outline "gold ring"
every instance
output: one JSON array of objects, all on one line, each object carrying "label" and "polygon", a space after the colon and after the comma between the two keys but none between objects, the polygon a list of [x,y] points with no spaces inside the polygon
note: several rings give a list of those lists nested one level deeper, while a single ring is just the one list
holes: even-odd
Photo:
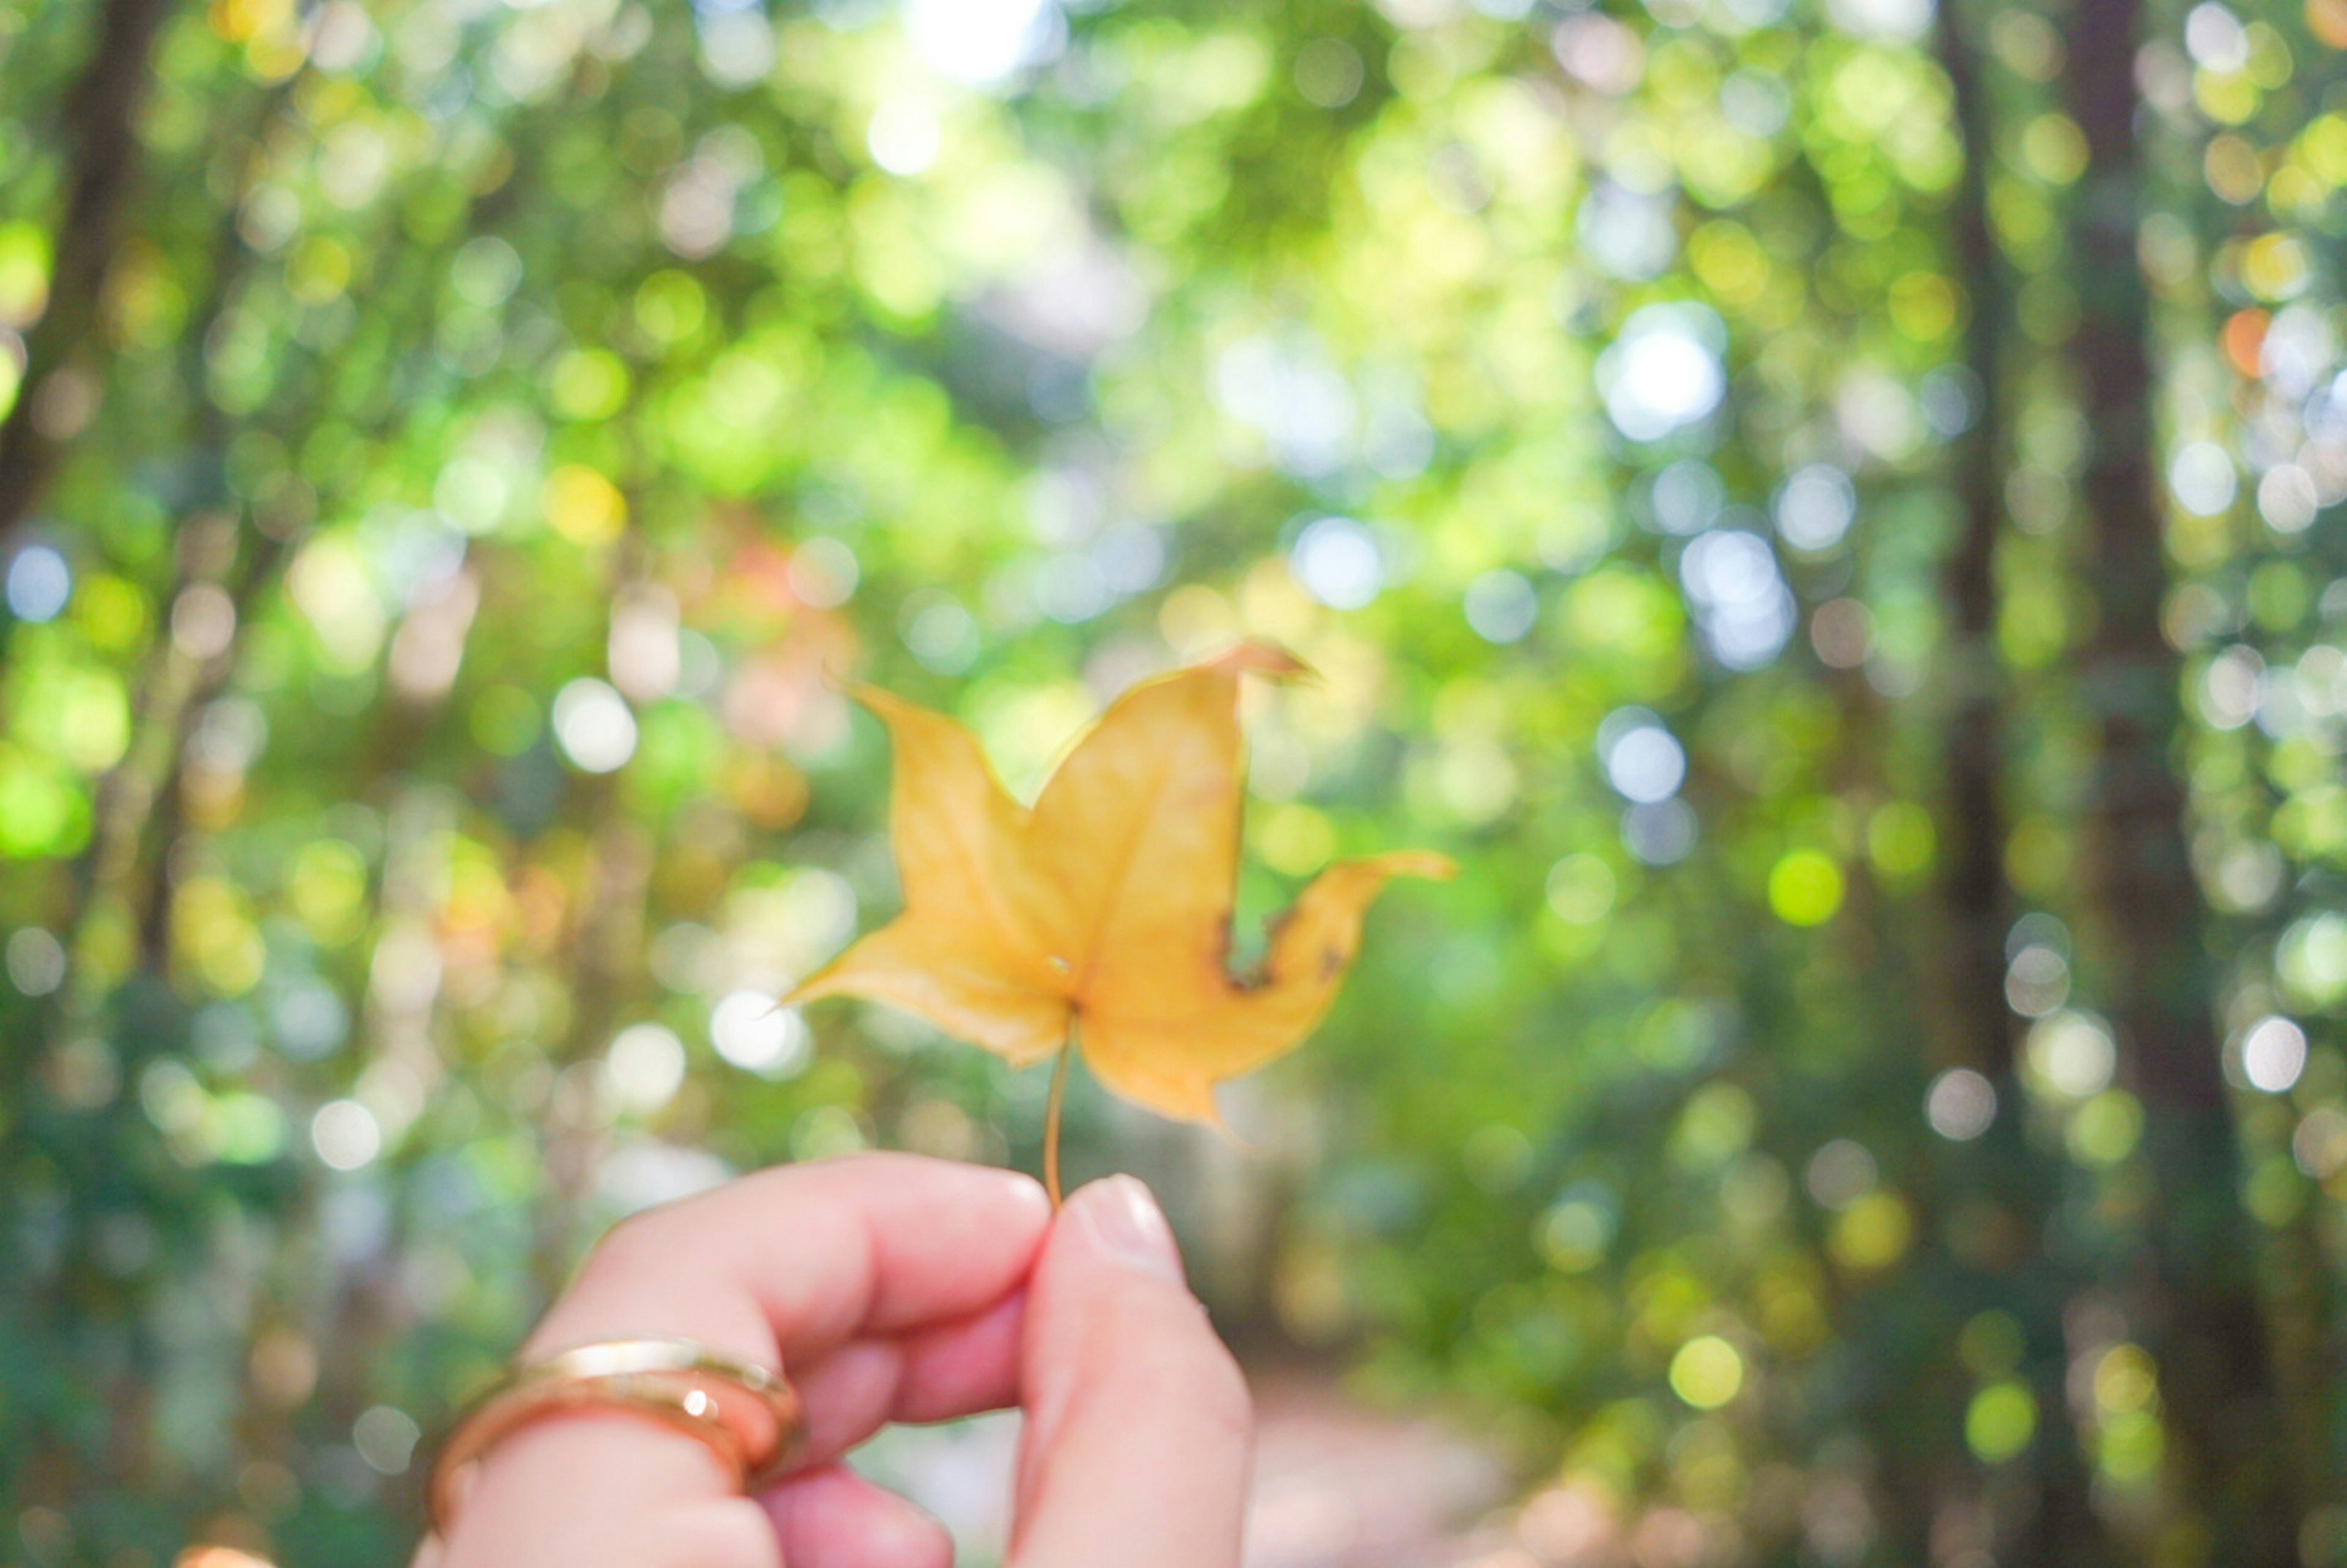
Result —
[{"label": "gold ring", "polygon": [[606,1409],[657,1421],[704,1443],[725,1464],[743,1491],[755,1491],[775,1479],[791,1460],[802,1425],[799,1396],[781,1374],[682,1338],[643,1337],[592,1344],[516,1367],[477,1399],[440,1449],[430,1476],[426,1501],[432,1528],[445,1537],[467,1475],[498,1441],[523,1427],[551,1417]]}]

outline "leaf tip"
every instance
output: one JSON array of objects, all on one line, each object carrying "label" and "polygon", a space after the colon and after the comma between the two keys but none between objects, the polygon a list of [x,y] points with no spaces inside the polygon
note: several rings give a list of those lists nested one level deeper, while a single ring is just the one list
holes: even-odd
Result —
[{"label": "leaf tip", "polygon": [[1279,643],[1265,639],[1251,639],[1239,642],[1203,661],[1201,667],[1235,675],[1255,674],[1276,680],[1317,679],[1317,673],[1310,665]]},{"label": "leaf tip", "polygon": [[1433,881],[1452,880],[1458,874],[1458,866],[1450,856],[1430,850],[1399,850],[1369,857],[1368,864],[1386,876],[1407,876]]},{"label": "leaf tip", "polygon": [[1242,1135],[1221,1113],[1218,1108],[1210,1106],[1205,1114],[1193,1119],[1195,1123],[1218,1135],[1235,1149],[1249,1154],[1262,1153],[1262,1145]]},{"label": "leaf tip", "polygon": [[842,953],[794,984],[774,1000],[774,1010],[797,1008],[816,999],[853,994],[853,986],[846,982],[844,972],[846,953]]},{"label": "leaf tip", "polygon": [[892,710],[908,705],[906,701],[883,687],[864,681],[828,682],[834,691],[854,701],[876,715],[886,718]]},{"label": "leaf tip", "polygon": [[1194,1093],[1164,1107],[1165,1113],[1172,1118],[1206,1128],[1235,1143],[1240,1141],[1215,1102],[1212,1084],[1195,1089]]}]

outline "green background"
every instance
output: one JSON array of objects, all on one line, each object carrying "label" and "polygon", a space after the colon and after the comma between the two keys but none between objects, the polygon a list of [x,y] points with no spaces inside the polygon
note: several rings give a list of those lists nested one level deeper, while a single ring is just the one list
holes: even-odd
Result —
[{"label": "green background", "polygon": [[2325,1564],[2343,1561],[2340,1198],[2347,1195],[2347,823],[2340,278],[2347,138],[2342,6],[1731,0],[1246,3],[665,0],[0,0],[0,1563],[158,1568],[200,1537],[323,1568],[397,1562],[412,1530],[415,1454],[615,1215],[758,1164],[881,1146],[1035,1166],[1042,1085],[902,1019],[845,1004],[768,1018],[764,1000],[893,910],[881,736],[833,684],[866,678],[962,717],[1021,790],[1122,684],[1248,634],[1292,645],[1324,680],[1249,702],[1254,756],[1238,945],[1331,855],[1422,845],[1457,856],[1459,880],[1389,891],[1337,1011],[1308,1047],[1230,1093],[1236,1143],[1161,1126],[1078,1085],[1070,1168],[1156,1178],[1225,1326],[1255,1363],[1339,1372],[1360,1400],[1461,1419],[1540,1501],[1493,1564]]}]

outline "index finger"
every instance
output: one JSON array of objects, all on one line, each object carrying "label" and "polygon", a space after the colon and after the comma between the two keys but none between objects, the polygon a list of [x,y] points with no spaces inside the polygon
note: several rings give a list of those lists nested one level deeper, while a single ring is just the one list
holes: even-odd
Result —
[{"label": "index finger", "polygon": [[1009,1296],[1025,1279],[1050,1225],[1050,1204],[1038,1183],[1014,1173],[901,1154],[866,1154],[762,1172],[710,1193],[626,1220],[597,1246],[572,1287],[530,1336],[524,1355],[534,1358],[603,1339],[648,1335],[687,1337],[768,1367],[807,1361],[858,1337],[904,1335],[979,1313]]}]

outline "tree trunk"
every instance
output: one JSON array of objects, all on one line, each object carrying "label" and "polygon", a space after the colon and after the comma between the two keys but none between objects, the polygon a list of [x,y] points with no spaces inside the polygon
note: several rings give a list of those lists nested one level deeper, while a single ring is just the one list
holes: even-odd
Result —
[{"label": "tree trunk", "polygon": [[0,551],[5,551],[38,501],[61,450],[61,440],[44,425],[42,395],[51,376],[80,354],[96,330],[121,217],[138,174],[139,157],[136,118],[153,75],[149,60],[155,36],[169,8],[169,0],[109,0],[101,15],[91,58],[67,99],[63,116],[71,160],[67,204],[56,239],[47,309],[26,343],[27,365],[15,400],[0,429]]},{"label": "tree trunk", "polygon": [[1971,302],[1963,352],[1978,399],[1973,425],[1951,444],[1952,479],[1961,507],[1960,532],[1944,570],[1949,608],[1946,845],[1941,896],[1946,946],[1946,1035],[1951,1061],[1987,1077],[1998,1095],[1998,1115],[1974,1150],[1952,1151],[1942,1165],[1961,1198],[1995,1214],[2002,1245],[1964,1260],[1986,1274],[1985,1291],[2024,1327],[2029,1349],[2023,1367],[2038,1401],[2042,1433],[2028,1489],[1991,1488],[1982,1512],[1999,1556],[2050,1568],[2112,1562],[2112,1542],[2090,1501],[2089,1471],[2068,1407],[2061,1306],[2075,1284],[2045,1254],[2049,1218],[2059,1200],[2064,1172],[2028,1140],[2017,1061],[2015,1019],[2004,998],[2005,940],[2016,913],[2003,860],[2009,819],[2004,792],[2010,686],[1997,644],[1997,558],[2004,515],[2003,483],[2010,426],[2004,353],[2013,298],[1988,216],[1987,176],[1994,156],[1991,115],[1963,10],[1942,5],[1938,15],[1937,49],[1950,80],[1965,169],[1949,220],[1952,256]]},{"label": "tree trunk", "polygon": [[2169,1541],[2179,1560],[2221,1561],[2231,1568],[2298,1568],[2297,1521],[2287,1464],[2276,1449],[2282,1414],[2254,1277],[2252,1232],[2238,1201],[2239,1153],[2214,1020],[2213,972],[2198,888],[2187,854],[2186,793],[2176,768],[2181,664],[2159,624],[2166,577],[2157,469],[2148,298],[2136,256],[2143,180],[2137,149],[2134,65],[2142,16],[2139,0],[2079,0],[2068,36],[2069,105],[2091,151],[2072,228],[2072,265],[2082,313],[2071,352],[2094,444],[2081,484],[2088,524],[2086,579],[2100,615],[2084,680],[2099,742],[2089,821],[2102,991],[2121,1039],[2129,1081],[2146,1108],[2145,1152],[2153,1185],[2147,1273],[2135,1327],[2158,1361],[2174,1505]]}]

